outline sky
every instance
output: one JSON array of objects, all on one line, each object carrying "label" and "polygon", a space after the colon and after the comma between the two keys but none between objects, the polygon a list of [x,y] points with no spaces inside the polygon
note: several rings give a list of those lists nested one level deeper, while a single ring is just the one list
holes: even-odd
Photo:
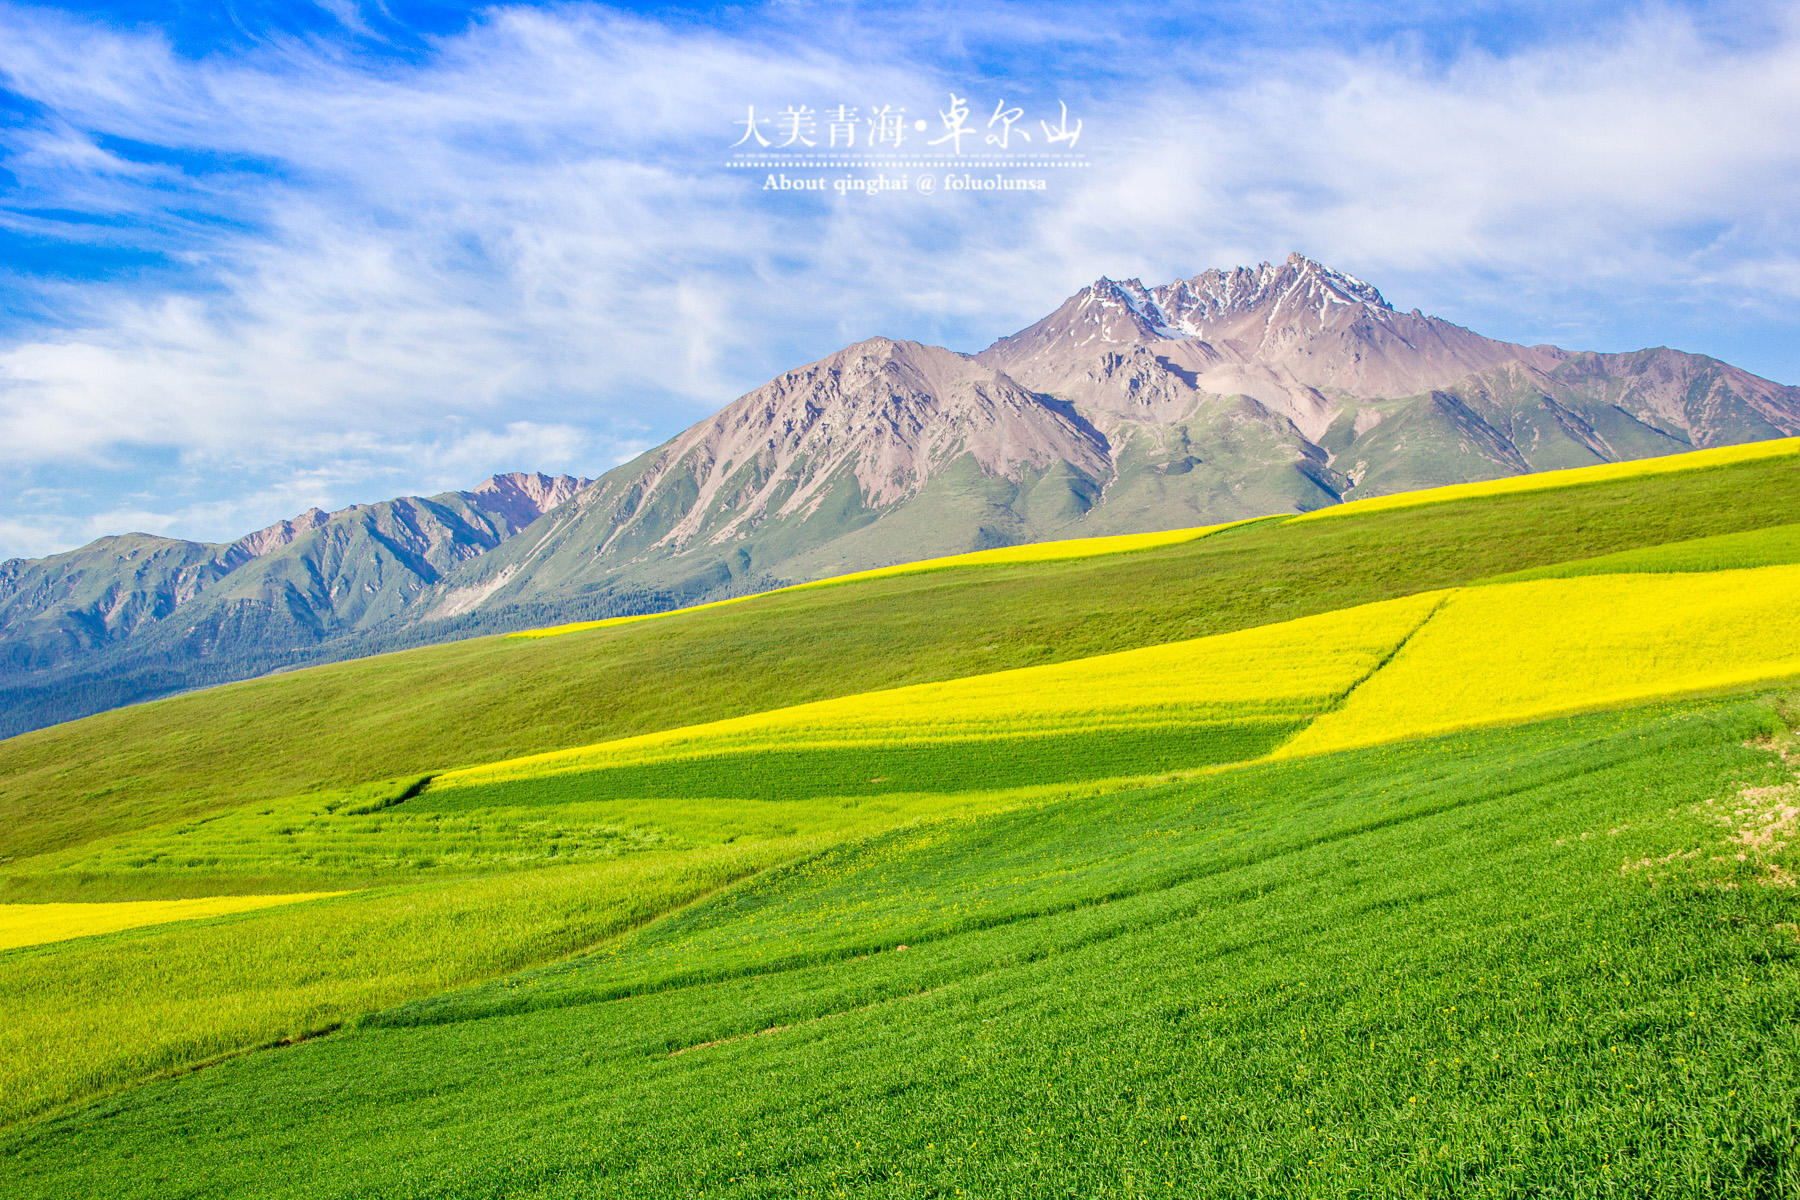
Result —
[{"label": "sky", "polygon": [[[974,351],[1031,323],[1098,276],[1154,282],[1301,253],[1376,284],[1390,300],[1507,340],[1613,352],[1661,345],[1710,354],[1782,383],[1800,384],[1800,17],[1794,4],[1475,3],[1053,3],[620,5],[361,0],[35,4],[0,1],[0,472],[0,556],[43,556],[127,530],[222,542],[304,510],[470,487],[498,470],[598,474],[671,436],[769,378],[875,334]],[[768,192],[763,173],[729,166],[750,110],[901,107],[937,131],[952,95],[986,115],[1015,107],[1042,142],[1066,105],[1084,167],[1050,171],[1041,193]]]}]

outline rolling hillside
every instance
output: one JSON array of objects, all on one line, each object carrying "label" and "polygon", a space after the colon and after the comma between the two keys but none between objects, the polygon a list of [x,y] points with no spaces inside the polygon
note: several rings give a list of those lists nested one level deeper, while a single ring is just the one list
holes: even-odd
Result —
[{"label": "rolling hillside", "polygon": [[980,1194],[1783,1194],[1795,1186],[1800,944],[1794,856],[1800,626],[1800,440],[1388,497],[1172,537],[1019,549],[872,573],[690,611],[460,643],[299,671],[100,715],[0,743],[5,866],[0,985],[14,1001],[0,1058],[0,1177],[9,1195]]},{"label": "rolling hillside", "polygon": [[1707,358],[1661,348],[1620,356],[1498,342],[1437,318],[1395,311],[1373,286],[1296,254],[1280,265],[1210,272],[1160,287],[1099,279],[1041,321],[973,356],[875,337],[775,379],[664,445],[602,477],[533,536],[468,566],[440,586],[441,603],[561,603],[629,586],[693,600],[991,546],[1202,525],[1275,513],[1310,511],[1369,496],[1800,434],[1800,392]]}]

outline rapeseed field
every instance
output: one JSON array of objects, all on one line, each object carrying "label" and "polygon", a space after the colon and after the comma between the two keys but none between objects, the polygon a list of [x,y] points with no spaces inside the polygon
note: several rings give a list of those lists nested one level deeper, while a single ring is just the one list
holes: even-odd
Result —
[{"label": "rapeseed field", "polygon": [[283,895],[212,896],[189,899],[107,903],[0,904],[0,950],[16,948],[149,926],[224,915],[323,898],[340,893],[299,893]]},{"label": "rapeseed field", "polygon": [[853,696],[607,743],[443,773],[432,781],[433,792],[735,751],[866,747],[1068,733],[1096,734],[1179,727],[1200,733],[1228,722],[1304,717],[1332,704],[1385,660],[1444,601],[1443,593],[1424,594],[1250,630],[1060,663]]},{"label": "rapeseed field", "polygon": [[1277,757],[1292,757],[1476,727],[1516,723],[1559,713],[1635,704],[1664,697],[1740,687],[1800,675],[1800,565],[1699,574],[1626,574],[1507,584],[1456,591],[1387,665],[1355,689],[1341,708],[1323,716],[1275,753]]}]

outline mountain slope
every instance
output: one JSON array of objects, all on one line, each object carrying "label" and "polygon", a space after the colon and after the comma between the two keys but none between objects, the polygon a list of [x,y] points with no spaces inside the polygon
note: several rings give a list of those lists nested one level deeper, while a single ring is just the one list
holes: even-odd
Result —
[{"label": "mountain slope", "polygon": [[6,708],[5,733],[42,722],[35,717],[77,715],[97,703],[118,703],[283,665],[291,653],[400,618],[414,599],[458,564],[486,553],[590,482],[568,476],[512,475],[494,477],[472,491],[357,505],[329,515],[316,509],[224,545],[132,534],[101,539],[83,548],[41,560],[0,563],[0,699]]},{"label": "mountain slope", "polygon": [[48,561],[0,565],[0,732],[295,663],[543,624],[659,610],[899,562],[1053,538],[1185,528],[1274,513],[1315,511],[1350,499],[1800,433],[1800,392],[1711,359],[1662,348],[1627,354],[1580,353],[1492,340],[1443,319],[1395,310],[1373,285],[1295,254],[1282,264],[1211,271],[1156,287],[1101,278],[1040,321],[974,355],[877,337],[775,378],[657,448],[593,481],[505,475],[469,492],[301,516],[222,547],[144,538],[95,545]]},{"label": "mountain slope", "polygon": [[537,596],[603,592],[624,582],[692,596],[767,583],[776,567],[782,578],[805,577],[1041,538],[1084,513],[1111,473],[1106,440],[1065,406],[1028,391],[990,367],[943,348],[875,338],[780,376],[665,444],[604,476],[513,544],[453,577],[427,615],[442,616]]},{"label": "mountain slope", "polygon": [[[977,355],[1031,387],[1068,401],[1113,442],[1120,497],[1168,487],[1131,487],[1132,476],[1167,472],[1171,457],[1151,451],[1133,464],[1125,448],[1170,442],[1171,433],[1234,411],[1261,415],[1279,452],[1334,500],[1777,437],[1800,433],[1800,389],[1772,383],[1713,359],[1661,348],[1629,354],[1581,353],[1495,341],[1438,318],[1395,311],[1372,285],[1296,254],[1281,265],[1213,271],[1158,287],[1103,279],[1078,292],[1047,318]],[[1236,481],[1246,474],[1239,447],[1220,445],[1210,457],[1214,471]],[[1190,495],[1182,507],[1218,520],[1230,514]],[[1185,454],[1197,464],[1210,461],[1204,450]],[[1168,511],[1150,502],[1145,516]]]},{"label": "mountain slope", "polygon": [[1358,497],[1800,433],[1800,393],[1706,358],[1663,349],[1609,356],[1495,341],[1439,318],[1396,311],[1372,285],[1294,254],[1282,265],[1211,272],[1158,287],[1102,279],[1078,292],[1046,318],[970,358],[937,348],[873,339],[775,380],[645,456],[610,473],[526,538],[451,574],[423,610],[439,617],[531,602],[550,608],[642,591],[688,602],[900,561],[1028,540],[1174,528],[1322,507]]}]

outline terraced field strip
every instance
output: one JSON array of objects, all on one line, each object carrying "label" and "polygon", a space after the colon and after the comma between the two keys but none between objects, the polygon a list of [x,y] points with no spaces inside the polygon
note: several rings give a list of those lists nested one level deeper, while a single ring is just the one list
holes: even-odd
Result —
[{"label": "terraced field strip", "polygon": [[1386,666],[1356,688],[1340,708],[1321,717],[1274,754],[1287,758],[1725,689],[1800,676],[1800,565],[1693,574],[1627,574],[1517,583],[1458,590]]},{"label": "terraced field strip", "polygon": [[1608,574],[1647,573],[1695,573],[1800,563],[1800,524],[1785,524],[1768,528],[1680,541],[1544,566],[1474,581],[1479,585]]},{"label": "terraced field strip", "polygon": [[1685,472],[1760,460],[1800,456],[1800,438],[1788,438],[1687,452],[1648,459],[1529,474],[1367,498],[1290,517],[1284,525],[1476,498],[1560,489],[1665,474]]},{"label": "terraced field strip", "polygon": [[872,580],[976,566],[1014,565],[1069,560],[1147,550],[1189,542],[1251,521],[1241,521],[1167,531],[1061,540],[995,548],[856,572],[738,597],[657,613],[649,613],[566,624],[505,635],[514,638],[534,639],[612,627],[731,605],[768,595],[837,586]]},{"label": "terraced field strip", "polygon": [[336,891],[279,895],[221,896],[187,899],[108,903],[0,904],[0,951],[143,927],[218,916],[342,895]]},{"label": "terraced field strip", "polygon": [[[1439,605],[1445,593],[1431,592],[1248,630],[1065,662],[863,694],[455,771],[436,776],[426,794],[428,802],[462,789],[706,758],[731,753],[866,751],[931,745],[941,754],[958,742],[980,753],[1004,752],[1004,739],[1080,736],[1099,741],[1172,731],[1196,738],[1273,727],[1279,735],[1328,707],[1385,660]],[[1221,760],[1201,754],[1189,766]]]}]

